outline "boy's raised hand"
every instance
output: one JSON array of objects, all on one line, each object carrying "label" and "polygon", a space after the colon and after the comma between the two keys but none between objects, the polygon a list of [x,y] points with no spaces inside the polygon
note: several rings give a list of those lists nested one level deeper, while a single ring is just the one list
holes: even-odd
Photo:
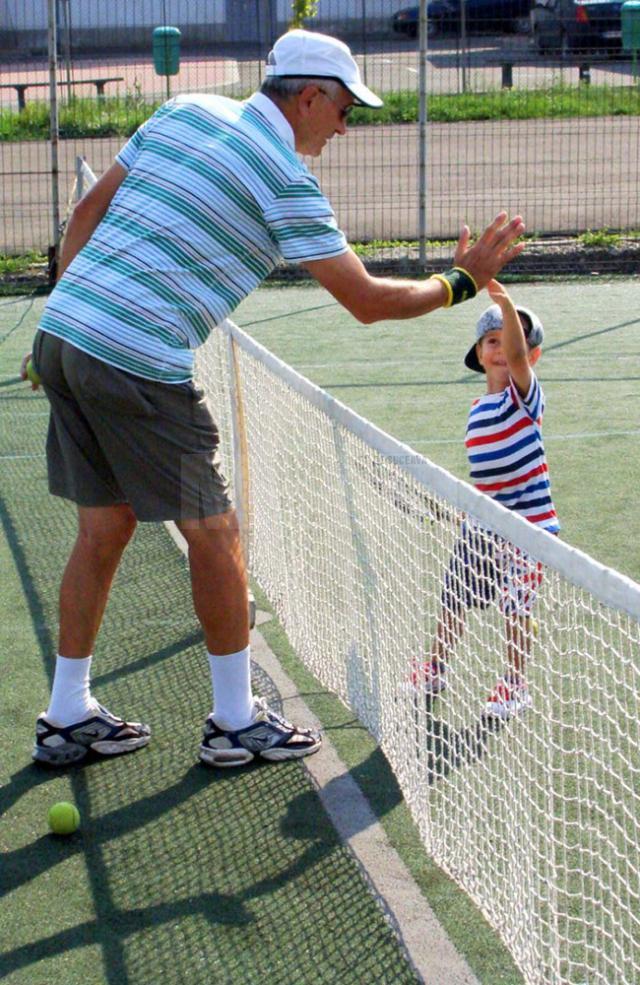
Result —
[{"label": "boy's raised hand", "polygon": [[479,290],[485,287],[505,265],[521,253],[525,244],[515,242],[524,232],[525,228],[522,217],[518,215],[509,221],[506,211],[501,211],[474,244],[469,247],[470,233],[468,226],[463,226],[454,256],[454,263],[468,272],[473,278]]},{"label": "boy's raised hand", "polygon": [[493,278],[487,285],[487,291],[494,302],[501,305],[501,302],[510,301],[510,297],[502,284]]}]

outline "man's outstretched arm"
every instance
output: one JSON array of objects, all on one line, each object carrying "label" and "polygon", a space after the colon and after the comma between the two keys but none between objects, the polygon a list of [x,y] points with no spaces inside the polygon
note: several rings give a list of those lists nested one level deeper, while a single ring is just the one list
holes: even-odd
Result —
[{"label": "man's outstretched arm", "polygon": [[[366,324],[385,319],[406,319],[419,316],[451,303],[451,292],[443,278],[434,278],[421,281],[375,277],[369,274],[361,261],[351,249],[336,258],[308,262],[304,265],[314,278],[362,323]],[[525,244],[515,242],[524,232],[524,223],[519,215],[508,221],[506,213],[501,212],[473,245],[469,245],[470,236],[468,227],[463,227],[454,256],[454,265],[465,270],[480,291],[507,263],[520,254]]]}]

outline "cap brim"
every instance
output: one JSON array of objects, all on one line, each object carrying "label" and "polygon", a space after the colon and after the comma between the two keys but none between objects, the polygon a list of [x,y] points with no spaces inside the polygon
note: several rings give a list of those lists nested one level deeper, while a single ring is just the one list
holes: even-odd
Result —
[{"label": "cap brim", "polygon": [[483,373],[485,372],[478,359],[477,350],[477,343],[474,343],[465,356],[464,363],[467,368],[476,372]]},{"label": "cap brim", "polygon": [[364,106],[377,109],[383,106],[383,100],[376,95],[366,86],[362,83],[347,83],[342,80],[340,80],[345,87],[354,97],[358,105]]}]

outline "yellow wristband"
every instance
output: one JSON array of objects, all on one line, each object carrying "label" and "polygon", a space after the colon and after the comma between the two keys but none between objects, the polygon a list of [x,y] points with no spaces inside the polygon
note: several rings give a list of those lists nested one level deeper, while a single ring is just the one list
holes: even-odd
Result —
[{"label": "yellow wristband", "polygon": [[478,287],[476,282],[472,275],[464,268],[460,267],[454,267],[453,270],[458,271],[467,277],[471,282],[473,286],[476,295],[478,291]]},{"label": "yellow wristband", "polygon": [[434,274],[432,277],[439,280],[447,286],[448,292],[448,298],[443,307],[449,307],[476,296],[478,288],[474,278],[463,267],[454,267],[442,274]]},{"label": "yellow wristband", "polygon": [[442,274],[433,274],[429,279],[435,279],[441,282],[446,287],[447,293],[447,298],[443,305],[446,309],[447,308],[453,305],[453,288],[446,276]]}]

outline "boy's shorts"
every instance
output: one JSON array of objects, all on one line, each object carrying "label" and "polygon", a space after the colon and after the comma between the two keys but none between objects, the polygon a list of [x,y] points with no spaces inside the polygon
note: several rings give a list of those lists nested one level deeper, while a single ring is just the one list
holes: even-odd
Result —
[{"label": "boy's shorts", "polygon": [[51,410],[47,443],[47,461],[50,492],[84,507],[100,507],[128,503],[140,521],[156,521],[197,519],[231,510],[227,479],[221,474],[218,451],[219,433],[209,411],[203,391],[190,382],[179,384],[156,383],[114,368],[49,333],[38,331],[34,340],[33,361],[42,380]]},{"label": "boy's shorts", "polygon": [[507,616],[530,616],[543,578],[543,565],[509,542],[475,525],[463,523],[445,579],[442,601],[444,607],[456,615],[473,608],[484,610],[498,597],[500,609]]}]

